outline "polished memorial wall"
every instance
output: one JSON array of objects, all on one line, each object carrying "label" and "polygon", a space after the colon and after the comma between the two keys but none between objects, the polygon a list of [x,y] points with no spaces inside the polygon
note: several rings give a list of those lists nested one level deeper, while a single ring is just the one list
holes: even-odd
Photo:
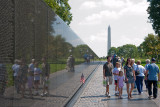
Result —
[{"label": "polished memorial wall", "polygon": [[[18,102],[13,101],[17,95],[14,91],[15,91],[13,77],[13,71],[12,66],[16,58],[17,60],[23,59],[27,65],[31,63],[31,59],[33,59],[40,64],[42,63],[41,59],[46,58],[50,66],[50,74],[60,70],[65,69],[67,65],[66,63],[69,56],[73,56],[75,61],[75,65],[85,62],[88,56],[90,60],[94,58],[98,58],[96,54],[78,37],[66,23],[53,12],[51,8],[46,5],[42,0],[0,0],[0,94],[1,98],[5,97],[6,92],[8,95],[4,102],[8,101],[9,106],[15,106]],[[0,101],[0,104],[3,104],[4,99]],[[58,84],[58,80],[56,82],[55,84]],[[16,99],[21,99],[20,97]],[[41,64],[40,67],[41,69]]]}]

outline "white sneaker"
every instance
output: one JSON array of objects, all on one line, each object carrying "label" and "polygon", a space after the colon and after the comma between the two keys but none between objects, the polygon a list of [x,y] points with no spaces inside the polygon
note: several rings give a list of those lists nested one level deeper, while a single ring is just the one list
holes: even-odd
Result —
[{"label": "white sneaker", "polygon": [[44,94],[42,92],[41,97],[44,97]]},{"label": "white sneaker", "polygon": [[48,96],[49,94],[47,91],[44,95]]},{"label": "white sneaker", "polygon": [[111,97],[110,93],[109,95],[108,93],[108,97]]}]

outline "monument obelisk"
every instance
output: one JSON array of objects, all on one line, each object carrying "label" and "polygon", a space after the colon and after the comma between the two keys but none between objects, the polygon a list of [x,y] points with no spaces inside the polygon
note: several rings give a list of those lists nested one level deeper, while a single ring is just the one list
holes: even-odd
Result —
[{"label": "monument obelisk", "polygon": [[107,48],[108,46],[107,51],[107,56],[108,54],[108,53],[111,47],[111,28],[109,24],[108,29],[108,44]]}]

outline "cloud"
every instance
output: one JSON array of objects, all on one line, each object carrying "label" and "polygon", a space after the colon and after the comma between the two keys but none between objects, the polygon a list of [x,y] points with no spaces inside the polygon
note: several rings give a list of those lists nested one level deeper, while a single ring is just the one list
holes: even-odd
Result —
[{"label": "cloud", "polygon": [[[115,20],[121,17],[124,17],[124,15],[147,15],[147,14],[146,10],[148,5],[147,4],[145,0],[144,0],[141,2],[137,4],[133,4],[127,0],[126,5],[124,1],[122,1],[118,0],[117,3],[119,2],[121,6],[125,4],[126,7],[122,8],[118,10],[110,10],[106,9],[101,11],[97,13],[94,13],[86,17],[80,22],[79,21],[79,25],[95,25],[100,24],[105,20],[111,20],[109,19]],[[106,5],[105,4],[109,5],[112,6],[117,5],[115,4],[113,5],[114,2],[117,2],[114,0],[112,1],[113,0],[109,0],[110,1],[109,3],[107,4],[107,2],[105,1],[109,1],[108,0],[102,0],[102,4]],[[110,4],[109,4],[110,3],[112,4]]]},{"label": "cloud", "polygon": [[92,1],[85,1],[80,7],[80,9],[90,9],[98,7],[97,6],[96,2]]},{"label": "cloud", "polygon": [[126,3],[124,0],[102,0],[100,4],[111,8],[118,8],[123,7],[129,5],[130,5],[131,2],[128,0],[127,1]]},{"label": "cloud", "polygon": [[[115,47],[118,47],[127,44],[133,44],[137,46],[143,42],[145,37],[149,33],[154,33],[154,32],[150,23],[147,23],[148,15],[146,11],[148,4],[146,0],[76,0],[75,6],[73,6],[78,8],[73,8],[71,9],[75,9],[73,15],[75,19],[71,24],[71,26],[87,45],[89,45],[98,56],[106,56],[107,54],[107,27],[110,23],[112,29],[111,34],[111,41],[112,39],[111,45]],[[79,9],[80,6],[81,9]],[[79,1],[78,3],[76,2]]]},{"label": "cloud", "polygon": [[116,19],[120,16],[114,11],[110,11],[107,10],[103,11],[102,11],[98,13],[96,13],[86,17],[86,18],[78,24],[82,25],[95,25],[100,24],[103,20],[104,19]]},{"label": "cloud", "polygon": [[112,46],[116,47],[125,45],[126,44],[132,44],[138,46],[145,40],[142,38],[137,38],[135,37],[131,38],[127,36],[121,36],[119,37],[121,38],[112,40]]}]

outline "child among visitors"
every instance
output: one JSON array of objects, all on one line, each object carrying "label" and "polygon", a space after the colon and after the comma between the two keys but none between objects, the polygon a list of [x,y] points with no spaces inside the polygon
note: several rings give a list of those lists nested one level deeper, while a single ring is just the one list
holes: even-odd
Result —
[{"label": "child among visitors", "polygon": [[117,79],[118,83],[119,91],[119,98],[122,99],[122,95],[124,83],[124,79],[123,72],[121,71],[119,71],[119,75]]},{"label": "child among visitors", "polygon": [[118,93],[118,89],[117,80],[119,73],[120,69],[121,71],[120,64],[119,62],[116,62],[116,66],[113,70],[114,77],[115,85],[115,94],[117,97]]},{"label": "child among visitors", "polygon": [[40,65],[36,62],[34,70],[34,80],[35,90],[35,94],[38,95],[39,95],[38,90],[40,82],[40,75],[42,72],[40,68],[38,66]]}]

